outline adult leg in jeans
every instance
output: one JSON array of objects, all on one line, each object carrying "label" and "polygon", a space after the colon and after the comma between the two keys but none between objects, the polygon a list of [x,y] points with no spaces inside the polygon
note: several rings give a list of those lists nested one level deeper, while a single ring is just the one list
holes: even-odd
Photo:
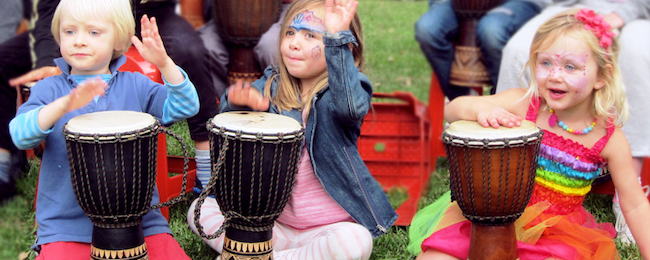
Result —
[{"label": "adult leg in jeans", "polygon": [[161,2],[151,2],[153,3],[141,4],[136,7],[136,33],[140,31],[140,19],[145,13],[150,17],[156,17],[160,34],[168,54],[174,61],[177,64],[186,71],[190,79],[196,87],[198,93],[200,104],[200,109],[197,115],[187,119],[191,137],[195,142],[195,146],[197,150],[209,150],[208,133],[206,126],[206,122],[218,113],[218,108],[216,102],[216,94],[212,85],[212,81],[209,75],[205,61],[207,53],[202,41],[195,29],[183,18],[175,13],[175,3]]},{"label": "adult leg in jeans", "polygon": [[508,1],[498,7],[493,9],[482,17],[476,27],[477,41],[485,61],[486,66],[489,72],[493,87],[490,94],[495,94],[497,84],[503,49],[508,41],[527,21],[535,16],[541,11],[541,7],[536,4],[526,1]]},{"label": "adult leg in jeans", "polygon": [[32,64],[30,57],[28,38],[28,32],[14,37],[0,44],[0,79],[0,155],[4,156],[7,160],[5,164],[0,165],[0,202],[15,195],[15,181],[19,176],[26,164],[24,152],[17,149],[11,140],[9,132],[9,123],[16,113],[16,104],[17,93],[14,87],[9,85],[9,80],[19,76],[30,71]]},{"label": "adult leg in jeans", "polygon": [[415,36],[420,45],[420,47],[437,77],[441,88],[444,94],[451,100],[459,96],[470,94],[470,88],[453,86],[449,82],[451,66],[454,56],[454,49],[452,43],[458,36],[458,20],[452,9],[451,1],[447,0],[430,0],[429,11],[422,15],[415,25]]}]

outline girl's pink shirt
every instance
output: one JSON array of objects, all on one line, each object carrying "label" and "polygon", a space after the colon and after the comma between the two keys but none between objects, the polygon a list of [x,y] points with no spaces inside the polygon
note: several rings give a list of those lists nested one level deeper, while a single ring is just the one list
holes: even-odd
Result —
[{"label": "girl's pink shirt", "polygon": [[[309,154],[306,145],[303,145],[302,151],[295,182],[292,194],[282,214],[277,221],[297,229],[306,229],[345,221],[350,222],[355,222],[352,218],[326,191],[314,173]],[[306,122],[306,113],[303,112],[303,122]]]}]

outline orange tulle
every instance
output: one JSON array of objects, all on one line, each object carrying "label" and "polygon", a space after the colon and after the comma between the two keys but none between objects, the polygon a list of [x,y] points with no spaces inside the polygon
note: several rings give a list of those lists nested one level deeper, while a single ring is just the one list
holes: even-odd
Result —
[{"label": "orange tulle", "polygon": [[[520,259],[544,259],[551,257],[558,259],[601,259],[605,260],[620,259],[613,239],[616,234],[612,223],[597,223],[592,215],[582,208],[575,212],[565,215],[548,214],[543,212],[551,205],[547,202],[539,202],[534,205],[528,206],[520,218],[515,221],[515,226],[518,243]],[[471,223],[463,217],[460,209],[456,203],[450,203],[445,214],[436,228],[434,233],[422,243],[422,250],[433,249],[466,259],[467,247],[454,245],[469,244],[469,238]]]}]

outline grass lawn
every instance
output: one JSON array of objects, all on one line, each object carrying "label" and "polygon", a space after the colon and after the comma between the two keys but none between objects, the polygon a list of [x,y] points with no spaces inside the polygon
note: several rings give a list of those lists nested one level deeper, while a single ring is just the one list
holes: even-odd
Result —
[{"label": "grass lawn", "polygon": [[[367,63],[365,72],[371,80],[376,92],[409,91],[426,104],[428,97],[431,71],[414,38],[414,22],[428,9],[428,1],[360,0],[358,11],[363,24],[366,46],[365,56]],[[32,259],[35,257],[27,253],[35,238],[33,202],[38,172],[38,160],[32,160],[30,171],[19,180],[19,196],[0,207],[0,259]],[[218,255],[189,230],[186,223],[186,209],[194,198],[194,194],[187,194],[187,200],[173,206],[170,211],[170,225],[175,237],[191,258],[196,260],[213,259]],[[408,227],[392,227],[387,234],[375,240],[372,259],[411,259],[415,257],[405,249],[408,242]],[[422,195],[420,207],[426,206],[448,190],[448,172],[445,158],[438,158],[436,172],[431,174],[428,191]],[[613,222],[614,218],[611,208],[611,196],[589,194],[585,202],[587,209],[595,215],[600,222]],[[624,247],[616,242],[622,259],[640,259],[637,247]],[[194,147],[187,133],[187,127],[184,122],[175,124],[172,129],[183,136],[190,147]],[[170,142],[168,152],[175,155],[181,154],[179,146]],[[392,201],[401,201],[404,194],[396,193],[388,193]]]}]

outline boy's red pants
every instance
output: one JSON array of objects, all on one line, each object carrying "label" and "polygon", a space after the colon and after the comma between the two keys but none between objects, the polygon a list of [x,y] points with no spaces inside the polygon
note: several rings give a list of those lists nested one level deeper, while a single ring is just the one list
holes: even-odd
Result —
[{"label": "boy's red pants", "polygon": [[[55,242],[42,245],[40,253],[35,260],[88,260],[90,256],[91,244],[76,242]],[[178,243],[169,233],[162,233],[145,237],[149,258],[153,260],[182,259],[190,260]]]}]

